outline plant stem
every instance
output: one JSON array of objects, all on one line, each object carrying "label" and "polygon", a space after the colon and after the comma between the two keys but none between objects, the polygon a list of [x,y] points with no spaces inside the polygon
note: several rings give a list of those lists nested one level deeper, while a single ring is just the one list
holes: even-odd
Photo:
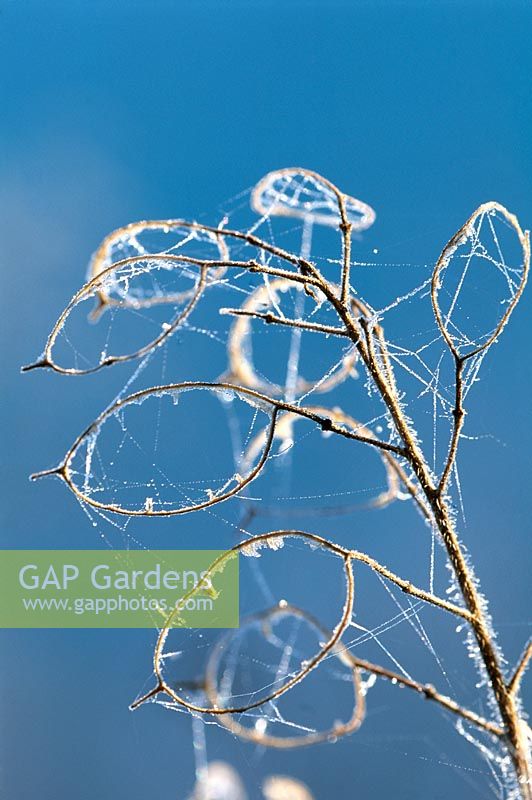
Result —
[{"label": "plant stem", "polygon": [[[359,321],[365,335],[365,343],[361,338],[356,324],[347,305],[329,295],[381,396],[387,408],[404,445],[405,457],[415,474],[430,508],[451,564],[466,607],[471,615],[471,625],[505,730],[505,737],[514,768],[522,800],[532,800],[532,771],[529,748],[524,724],[519,715],[515,695],[505,681],[493,639],[472,572],[465,558],[452,522],[451,512],[445,493],[445,487],[454,459],[464,414],[461,404],[461,365],[457,365],[457,406],[451,448],[442,480],[435,486],[428,466],[403,413],[394,385],[380,365],[374,349],[372,336],[376,329],[371,330],[369,321],[362,317]],[[382,337],[378,337],[382,348]]]}]

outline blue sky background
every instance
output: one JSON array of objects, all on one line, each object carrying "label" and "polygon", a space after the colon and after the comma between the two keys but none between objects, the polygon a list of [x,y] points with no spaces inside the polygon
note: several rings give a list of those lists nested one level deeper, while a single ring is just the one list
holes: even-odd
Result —
[{"label": "blue sky background", "polygon": [[[385,260],[423,264],[435,261],[442,245],[480,202],[495,198],[519,215],[524,228],[532,225],[532,180],[530,3],[448,2],[183,1],[32,2],[0,0],[0,254],[2,273],[2,547],[89,548],[102,546],[100,538],[71,496],[57,483],[29,484],[28,473],[52,463],[125,382],[125,372],[71,380],[52,374],[19,375],[19,366],[35,358],[60,309],[83,281],[87,260],[107,231],[132,220],[178,216],[196,218],[246,188],[271,169],[298,164],[320,172],[377,208],[378,220],[367,240]],[[126,707],[148,678],[153,636],[151,632],[19,631],[2,633],[2,731],[0,784],[9,798],[186,798],[194,782],[189,720],[150,707],[131,715]],[[479,431],[494,435],[464,449],[461,463],[468,519],[466,538],[511,662],[516,659],[526,636],[529,565],[529,496],[532,436],[529,421],[532,374],[529,343],[532,300],[528,291],[503,340],[488,357],[475,403]],[[277,770],[303,778],[320,798],[357,796],[383,798],[487,797],[485,765],[454,739],[451,726],[417,700],[380,693],[363,732],[339,744],[291,754],[260,753],[217,731],[212,732],[211,758],[225,758],[241,770],[252,797],[262,776]],[[368,546],[385,561],[413,562],[411,554],[402,555],[403,515]],[[181,546],[176,523],[153,532],[158,546]],[[183,523],[183,547],[197,540],[198,526],[215,524],[192,518]],[[441,646],[456,678],[461,671],[450,650],[459,643],[448,637]],[[186,355],[190,364],[200,356],[199,348]]]}]

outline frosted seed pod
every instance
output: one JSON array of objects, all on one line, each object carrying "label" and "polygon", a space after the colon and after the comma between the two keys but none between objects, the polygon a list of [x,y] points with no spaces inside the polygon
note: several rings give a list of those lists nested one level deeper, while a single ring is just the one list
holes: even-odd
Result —
[{"label": "frosted seed pod", "polygon": [[252,208],[260,215],[293,217],[306,220],[315,224],[338,227],[342,221],[341,205],[352,231],[363,231],[372,225],[376,217],[375,211],[367,204],[342,192],[331,182],[314,172],[300,168],[286,168],[269,173],[257,184],[252,193],[251,202]]},{"label": "frosted seed pod", "polygon": [[[114,263],[125,258],[145,255],[149,253],[160,255],[168,254],[181,255],[204,260],[226,261],[229,257],[229,251],[224,237],[195,222],[177,220],[152,220],[135,222],[111,232],[102,242],[93,256],[89,265],[88,280],[92,279],[103,273]],[[164,291],[161,287],[153,286],[152,290],[140,296],[126,286],[122,289],[114,287],[109,280],[106,285],[102,285],[96,297],[97,304],[90,317],[97,319],[105,309],[118,304],[131,306],[135,308],[150,308],[155,305],[175,302],[175,293]],[[225,270],[222,266],[209,273],[209,281],[222,277]]]},{"label": "frosted seed pod", "polygon": [[433,273],[431,294],[436,321],[447,344],[455,357],[463,361],[481,353],[494,344],[508,321],[525,287],[530,265],[530,245],[528,232],[523,232],[516,217],[499,203],[489,202],[480,206],[447,244],[440,255]]},{"label": "frosted seed pod", "polygon": [[[147,355],[164,342],[190,315],[201,297],[206,285],[207,268],[202,263],[189,261],[185,257],[167,254],[130,257],[114,263],[83,286],[76,294],[60,315],[49,336],[40,360],[22,369],[50,368],[57,372],[70,375],[81,375],[95,372],[104,367],[137,359]],[[166,305],[156,312],[167,317],[158,327],[159,333],[153,338],[153,319],[140,315],[142,304],[133,297],[143,298],[148,286],[159,283],[164,280],[179,290],[166,293]],[[111,276],[113,291],[117,298],[110,315],[104,324],[87,326],[86,306],[102,295],[109,296]],[[124,341],[128,341],[128,351],[124,352]],[[122,293],[127,301],[119,300]]]},{"label": "frosted seed pod", "polygon": [[[339,645],[332,648],[332,654],[336,656],[347,671],[346,677],[353,683],[354,703],[350,718],[347,722],[335,720],[329,729],[303,733],[297,736],[282,736],[274,731],[268,733],[267,719],[263,717],[248,727],[245,723],[245,718],[236,718],[231,714],[221,716],[218,721],[232,733],[243,739],[266,746],[287,749],[311,745],[320,742],[330,741],[331,736],[338,738],[356,730],[362,722],[365,708],[361,686],[359,671],[343,646]],[[269,640],[274,627],[284,620],[293,618],[315,635],[328,634],[312,616],[296,606],[287,604],[282,610],[279,605],[243,620],[238,635],[232,632],[222,638],[212,650],[206,673],[206,691],[213,704],[224,707],[224,694],[230,695],[235,691],[232,687],[234,681],[238,685],[238,667],[229,684],[223,667],[223,658],[225,653],[231,664],[233,658],[231,649],[233,645],[238,646],[238,653],[242,652],[242,636],[252,632],[256,625]],[[312,669],[313,659],[307,659],[300,663],[301,674],[306,675]],[[278,647],[283,647],[283,642],[275,634],[274,639]],[[318,643],[320,648],[325,648],[329,641]]]},{"label": "frosted seed pod", "polygon": [[[397,463],[391,454],[383,450],[375,451],[375,457],[381,460],[386,474],[387,488],[364,504],[374,508],[382,508],[397,499],[400,493],[401,479]],[[362,436],[373,438],[373,434],[371,430],[338,408],[332,409],[321,406],[308,406],[303,410],[330,420],[337,424]],[[287,412],[278,418],[274,431],[274,440],[280,440],[281,444],[288,441],[293,444],[295,436],[294,431],[294,426],[304,418],[293,412]],[[268,427],[260,432],[251,440],[242,457],[242,462],[244,466],[254,461],[265,445],[270,432]],[[332,431],[322,431],[322,435],[327,434],[332,435]]]},{"label": "frosted seed pod", "polygon": [[[174,681],[170,685],[164,678],[164,647],[169,633],[173,626],[177,611],[172,611],[158,637],[154,655],[154,667],[158,687],[132,703],[132,708],[136,708],[156,693],[165,693],[175,703],[194,712],[215,714],[223,724],[232,729],[233,722],[225,723],[225,718],[230,719],[232,714],[240,714],[279,698],[299,683],[322,662],[328,653],[334,653],[339,658],[345,654],[345,649],[340,643],[341,636],[347,628],[353,612],[354,586],[351,552],[319,536],[301,531],[276,531],[268,534],[260,534],[235,546],[218,557],[204,575],[204,580],[211,580],[224,569],[227,564],[246,548],[256,544],[260,547],[270,539],[294,539],[305,543],[314,542],[324,551],[339,559],[339,565],[344,575],[346,595],[339,622],[332,631],[323,629],[318,625],[317,629],[326,639],[305,670],[292,671],[261,697],[238,706],[226,705],[219,695],[217,675],[220,660],[227,644],[233,640],[236,631],[230,631],[219,645],[211,650],[211,654],[202,686],[210,705],[201,705],[191,702],[176,691]],[[346,732],[361,724],[364,706],[358,689],[359,681],[359,670],[353,666],[352,675],[356,701],[354,715],[346,725]],[[252,618],[260,628],[273,616],[304,613],[287,604],[283,609],[278,606]],[[293,744],[284,740],[282,746],[299,746],[313,741],[308,738],[304,742],[299,740]],[[311,625],[317,626],[314,620]]]},{"label": "frosted seed pod", "polygon": [[[268,734],[265,717],[260,719],[260,726],[255,723],[248,727],[245,723],[245,718],[235,718],[232,714],[220,717],[220,723],[234,734],[243,739],[266,746],[287,749],[311,745],[320,742],[330,741],[331,736],[338,738],[356,730],[362,722],[365,708],[361,686],[359,671],[349,653],[341,644],[332,647],[332,653],[348,671],[346,677],[353,683],[354,703],[350,718],[347,722],[335,720],[329,729],[302,733],[296,736],[291,735],[283,736],[274,731]],[[269,638],[274,627],[283,620],[292,618],[316,635],[331,635],[310,615],[295,605],[287,604],[281,609],[279,605],[243,620],[237,639],[233,633],[223,637],[212,651],[206,674],[206,691],[212,702],[216,701],[221,705],[225,705],[222,691],[231,695],[233,681],[237,681],[237,675],[233,674],[231,684],[228,685],[223,668],[223,655],[227,652],[227,658],[232,661],[231,648],[233,644],[238,645],[238,653],[242,648],[241,637],[256,626]],[[312,668],[314,659],[305,659],[299,666],[302,675],[308,674]],[[325,642],[318,642],[320,649],[324,650],[331,641],[328,637]],[[274,636],[274,640],[278,647],[283,647],[283,641]],[[220,682],[216,677],[220,673]]]},{"label": "frosted seed pod", "polygon": [[[275,406],[264,399],[258,410],[271,430],[264,440],[262,449],[256,449],[254,458],[247,460],[238,473],[234,473],[234,462],[226,416],[218,401],[221,392],[229,391],[250,425],[256,423],[257,404],[247,402],[250,391],[216,383],[188,382],[144,390],[117,401],[100,415],[76,440],[57,469],[35,474],[33,478],[54,474],[62,478],[79,500],[99,509],[129,516],[168,516],[187,513],[211,506],[237,494],[259,474],[266,462],[271,448],[276,417]],[[204,445],[206,440],[218,447],[219,460],[228,471],[209,479],[211,459]],[[190,416],[197,413],[202,408],[202,425],[189,425]],[[168,396],[173,404],[164,410],[159,401]],[[153,436],[158,442],[153,462]],[[97,446],[98,460],[92,456]],[[189,458],[190,453],[196,454],[194,459]]]},{"label": "frosted seed pod", "polygon": [[[226,377],[228,381],[264,392],[272,396],[279,396],[285,393],[286,387],[278,385],[259,376],[252,354],[252,338],[254,321],[252,316],[243,315],[235,318],[229,334],[227,349],[229,366]],[[306,290],[304,284],[283,278],[272,280],[257,288],[249,295],[241,306],[241,310],[251,314],[256,311],[274,310],[282,305],[283,298],[292,291],[302,293]],[[353,375],[353,371],[357,360],[357,351],[352,347],[346,356],[340,359],[340,363],[327,377],[319,376],[313,379],[298,376],[294,388],[295,394],[302,394],[313,390],[320,394],[327,393]],[[323,297],[319,292],[317,297]]]}]

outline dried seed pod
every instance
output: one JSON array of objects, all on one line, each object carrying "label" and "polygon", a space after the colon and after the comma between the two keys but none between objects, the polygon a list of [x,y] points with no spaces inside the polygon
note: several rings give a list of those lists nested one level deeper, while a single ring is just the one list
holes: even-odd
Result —
[{"label": "dried seed pod", "polygon": [[[58,318],[47,340],[43,354],[39,360],[23,369],[50,368],[57,372],[70,375],[89,374],[107,366],[140,358],[164,342],[190,315],[205,289],[209,264],[183,256],[149,254],[127,258],[113,264],[88,282],[77,292]],[[101,296],[113,299],[113,312],[107,328],[92,325],[88,331],[84,312],[86,302],[91,304]],[[138,314],[147,291],[152,298],[156,293],[165,298],[165,307],[160,309],[160,319],[146,318],[144,327]],[[128,341],[128,352],[115,353],[111,352],[115,339],[117,348],[124,348],[124,341]],[[158,293],[154,291],[154,285],[158,286]],[[131,342],[137,345],[131,348]]]},{"label": "dried seed pod", "polygon": [[464,361],[488,349],[496,340],[503,330],[519,300],[526,284],[530,263],[530,249],[529,234],[522,231],[517,218],[499,203],[489,202],[480,206],[452,237],[444,248],[433,271],[431,295],[436,321],[445,340],[455,358]]},{"label": "dried seed pod", "polygon": [[[196,382],[189,382],[145,389],[116,402],[104,411],[76,440],[68,451],[59,467],[36,474],[33,478],[56,475],[62,479],[80,501],[99,509],[129,516],[167,516],[183,514],[210,507],[238,493],[259,474],[268,457],[278,412],[274,403],[250,390],[225,384]],[[237,401],[242,404],[242,413],[247,413],[251,424],[262,414],[269,420],[270,436],[266,439],[263,451],[243,475],[235,473],[225,415],[219,404],[220,399]],[[221,444],[226,446],[227,474],[207,480],[203,471],[211,462],[205,450],[205,440],[212,442],[222,433]],[[189,415],[198,410],[201,403],[204,410],[204,426],[189,426]],[[138,407],[152,404],[153,432],[145,417],[138,417]],[[160,401],[169,400],[167,427],[162,429]],[[156,456],[147,448],[156,430],[160,440]],[[193,456],[199,452],[205,455],[193,473]],[[115,500],[117,491],[126,495],[126,500]]]},{"label": "dried seed pod", "polygon": [[[202,705],[190,701],[177,691],[166,679],[164,673],[164,647],[169,633],[176,625],[176,620],[179,616],[179,609],[174,609],[167,619],[159,635],[154,654],[154,669],[157,682],[155,688],[134,702],[131,707],[135,708],[158,693],[164,693],[180,706],[197,713],[213,714],[217,716],[242,713],[279,698],[298,684],[315,669],[328,654],[340,655],[339,642],[351,619],[354,602],[354,583],[351,552],[344,548],[317,535],[302,531],[281,530],[257,535],[236,545],[220,556],[216,560],[206,572],[203,579],[216,588],[216,575],[223,570],[230,560],[241,554],[253,557],[259,557],[264,547],[278,552],[288,539],[296,539],[308,545],[315,553],[326,552],[339,559],[345,583],[345,597],[339,621],[332,631],[328,631],[324,641],[320,642],[314,655],[272,689],[256,700],[238,705],[227,705],[220,707],[213,703]],[[182,606],[200,590],[197,585],[182,598]]]},{"label": "dried seed pod", "polygon": [[[228,714],[219,717],[220,723],[239,738],[264,746],[282,749],[293,749],[339,738],[357,730],[363,722],[365,713],[365,702],[360,680],[360,672],[349,651],[340,642],[331,649],[331,655],[335,656],[348,671],[353,688],[353,706],[349,719],[345,722],[336,722],[330,729],[305,733],[295,736],[278,736],[267,732],[267,726],[259,723],[266,722],[265,718],[259,718],[252,727],[245,725],[243,719]],[[270,635],[275,625],[282,619],[293,619],[305,624],[316,636],[320,640],[329,640],[332,634],[310,614],[298,607],[283,601],[276,606],[242,620],[238,632],[230,631],[212,648],[207,666],[205,680],[205,692],[212,705],[223,709],[226,701],[222,695],[221,684],[219,677],[220,665],[225,654],[232,646],[236,632],[240,641],[246,628],[258,628],[266,638]],[[229,693],[233,683],[223,680],[224,692]]]},{"label": "dried seed pod", "polygon": [[252,192],[251,203],[254,210],[261,215],[293,217],[306,220],[315,224],[338,227],[343,223],[344,212],[346,221],[351,227],[352,232],[365,230],[372,225],[376,217],[375,211],[367,204],[342,192],[332,183],[315,172],[301,168],[287,168],[271,172],[261,179]]},{"label": "dried seed pod", "polygon": [[[391,453],[380,449],[374,456],[381,458],[385,471],[387,484],[387,488],[371,499],[365,501],[364,507],[383,508],[396,500],[400,490],[402,478],[402,471],[398,463]],[[373,438],[373,432],[364,425],[337,407],[333,409],[321,406],[306,406],[306,410],[322,417],[333,421],[339,425],[368,438]],[[303,418],[297,414],[288,412],[278,417],[273,436],[274,441],[278,439],[282,443],[289,443],[294,441],[293,429],[295,424]],[[269,435],[269,429],[265,428],[252,439],[245,451],[241,462],[243,466],[254,463],[256,459],[264,447]]]},{"label": "dried seed pod", "polygon": [[[131,223],[113,231],[105,237],[90,261],[88,279],[95,278],[115,263],[131,257],[153,254],[163,255],[167,254],[182,255],[203,260],[228,261],[229,251],[225,238],[209,228],[198,223],[179,219],[149,220]],[[175,303],[175,295],[161,291],[147,292],[141,297],[129,294],[123,291],[115,294],[116,286],[110,292],[103,286],[98,292],[96,298],[97,303],[91,314],[91,319],[96,319],[107,308],[118,304],[122,307],[130,303],[133,309],[146,308],[163,303]],[[209,281],[218,280],[225,272],[225,267],[220,267],[209,274]]]},{"label": "dried seed pod", "polygon": [[[247,315],[237,316],[231,328],[227,345],[229,366],[227,376],[228,380],[260,391],[267,392],[273,396],[284,395],[285,388],[265,380],[258,375],[253,361],[251,341],[253,326],[253,312],[274,309],[281,300],[281,296],[292,290],[305,292],[304,284],[284,279],[276,279],[262,285],[253,291],[242,304],[241,309]],[[327,377],[310,380],[298,375],[295,387],[296,394],[303,394],[314,390],[321,394],[327,393],[339,385],[354,373],[357,356],[356,350],[352,349],[341,360],[340,365]]]}]

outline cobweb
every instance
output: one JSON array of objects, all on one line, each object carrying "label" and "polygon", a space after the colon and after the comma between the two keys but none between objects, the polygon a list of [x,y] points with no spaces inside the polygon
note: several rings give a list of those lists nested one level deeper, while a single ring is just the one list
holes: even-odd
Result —
[{"label": "cobweb", "polygon": [[[496,725],[501,723],[469,624],[407,593],[369,562],[350,561],[356,585],[351,598],[345,557],[333,548],[300,535],[285,535],[260,543],[254,538],[268,530],[312,530],[343,547],[364,550],[425,591],[461,608],[462,601],[435,528],[414,486],[417,477],[399,451],[401,441],[389,410],[329,298],[313,282],[303,265],[314,264],[333,291],[340,294],[346,255],[339,227],[351,226],[348,295],[353,319],[363,318],[374,333],[375,358],[393,385],[399,407],[412,426],[434,481],[446,467],[456,411],[455,380],[456,355],[463,360],[463,400],[467,403],[489,348],[497,340],[523,290],[527,266],[514,218],[495,203],[483,205],[431,263],[398,264],[363,258],[363,234],[376,220],[370,205],[346,194],[341,208],[336,187],[308,170],[280,170],[225,204],[207,220],[190,223],[180,219],[135,223],[107,236],[90,263],[87,281],[61,314],[36,365],[75,375],[112,367],[125,371],[124,387],[77,439],[59,466],[46,472],[64,479],[90,519],[112,547],[115,532],[131,546],[145,546],[135,518],[180,516],[174,524],[175,537],[191,510],[199,513],[186,541],[203,548],[202,527],[216,529],[216,547],[241,546],[241,627],[227,632],[160,629],[163,643],[155,658],[160,678],[175,694],[148,691],[147,700],[191,718],[196,768],[195,799],[246,798],[246,788],[231,766],[209,764],[208,743],[212,728],[255,746],[285,749],[363,735],[365,715],[371,720],[371,696],[383,683],[421,690],[433,683],[441,694]],[[444,715],[482,759],[471,766],[431,755],[434,761],[461,771],[479,797],[517,798],[508,753],[496,736],[463,717]],[[275,774],[259,790],[269,800],[311,798],[310,789]],[[466,521],[458,462],[454,460],[446,489],[460,530]],[[479,434],[469,419],[459,438],[473,439]],[[443,654],[454,632],[457,652]],[[363,440],[379,440],[388,450],[367,446]],[[469,658],[458,668],[461,641]],[[390,546],[386,530],[403,543]],[[382,666],[381,674],[360,663]],[[235,707],[235,713],[206,713]]]}]

